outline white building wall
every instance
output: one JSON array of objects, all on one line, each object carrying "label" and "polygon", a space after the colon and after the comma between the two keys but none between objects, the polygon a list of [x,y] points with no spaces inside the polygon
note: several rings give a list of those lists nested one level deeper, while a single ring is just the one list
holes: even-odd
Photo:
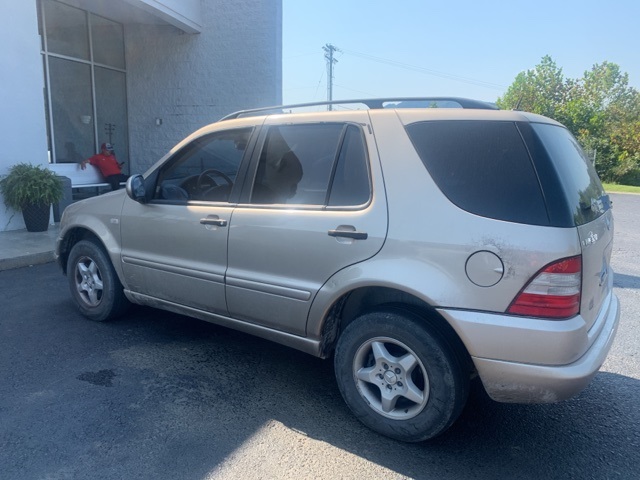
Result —
[{"label": "white building wall", "polygon": [[185,136],[233,111],[255,107],[281,104],[282,64],[281,58],[282,28],[282,0],[202,0],[202,34],[187,34],[171,26],[145,25],[126,25],[125,34],[130,144],[131,173],[142,173]]},{"label": "white building wall", "polygon": [[[148,3],[158,8],[182,5],[184,17],[202,24],[202,34],[189,34],[171,25],[125,24],[125,36],[131,173],[142,173],[185,136],[233,111],[262,106],[276,105],[282,103],[282,0],[188,0],[184,5],[171,0],[131,0],[130,4]],[[44,78],[35,0],[0,2],[0,14],[9,20],[0,31],[0,65],[0,176],[6,174],[10,166],[22,162],[47,165],[48,161],[44,91]],[[6,207],[0,196],[0,231],[25,228],[21,214]],[[86,1],[85,8],[94,5],[92,1]],[[71,5],[82,0],[67,0]],[[158,118],[162,125],[155,125]]]},{"label": "white building wall", "polygon": [[[44,165],[48,163],[46,133],[44,99],[44,82],[40,40],[38,33],[36,1],[3,1],[0,11],[6,21],[0,31],[0,87],[0,175],[5,175],[11,165],[22,162]],[[24,224],[20,213],[7,208],[0,199],[0,231],[24,228]]]}]

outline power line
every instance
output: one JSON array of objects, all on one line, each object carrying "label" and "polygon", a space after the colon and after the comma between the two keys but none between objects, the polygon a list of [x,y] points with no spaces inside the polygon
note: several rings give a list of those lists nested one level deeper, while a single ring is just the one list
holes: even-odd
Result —
[{"label": "power line", "polygon": [[307,53],[304,53],[292,55],[284,57],[283,56],[283,60],[285,60],[297,58],[317,55],[317,52],[311,52]]},{"label": "power line", "polygon": [[376,95],[370,92],[368,92],[356,89],[351,88],[334,82],[334,86],[339,87],[343,89],[359,93],[371,97],[375,97]]},{"label": "power line", "polygon": [[317,97],[318,90],[320,86],[324,76],[325,73],[324,70],[320,78],[316,87],[315,93],[314,94],[312,98],[315,100]]},{"label": "power line", "polygon": [[362,58],[379,63],[385,64],[413,71],[443,78],[485,87],[500,90],[507,88],[507,86],[466,77],[464,77],[418,66],[387,59],[349,50],[342,50],[343,53]]}]

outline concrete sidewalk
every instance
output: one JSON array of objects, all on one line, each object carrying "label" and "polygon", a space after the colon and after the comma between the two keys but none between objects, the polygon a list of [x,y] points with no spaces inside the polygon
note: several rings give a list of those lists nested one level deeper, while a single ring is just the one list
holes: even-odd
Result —
[{"label": "concrete sidewalk", "polygon": [[56,225],[49,225],[48,231],[44,232],[29,232],[25,229],[0,232],[0,271],[23,267],[36,264],[48,263],[54,261],[54,253],[55,243],[60,226]]}]

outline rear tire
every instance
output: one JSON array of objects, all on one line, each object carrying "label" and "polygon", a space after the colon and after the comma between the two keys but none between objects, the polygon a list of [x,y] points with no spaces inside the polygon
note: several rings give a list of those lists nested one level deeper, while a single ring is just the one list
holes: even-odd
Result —
[{"label": "rear tire", "polygon": [[462,411],[468,395],[469,385],[469,376],[461,355],[447,338],[416,314],[398,309],[391,308],[362,315],[347,326],[338,341],[334,359],[337,381],[344,400],[359,420],[370,428],[382,434],[401,441],[418,442],[435,437],[450,427]]},{"label": "rear tire", "polygon": [[81,240],[71,250],[67,264],[67,275],[72,296],[81,313],[86,317],[95,321],[107,321],[122,315],[128,307],[129,303],[124,294],[122,285],[109,258],[101,246],[89,240]]}]

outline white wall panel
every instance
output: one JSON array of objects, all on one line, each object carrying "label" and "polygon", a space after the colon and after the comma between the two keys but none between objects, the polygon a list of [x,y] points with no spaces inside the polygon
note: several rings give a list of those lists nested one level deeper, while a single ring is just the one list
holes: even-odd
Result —
[{"label": "white wall panel", "polygon": [[[5,175],[11,165],[21,162],[44,164],[48,164],[44,102],[44,80],[35,1],[3,1],[0,7],[0,15],[7,20],[0,30],[0,63],[0,143],[0,175]],[[21,214],[8,209],[0,199],[0,231],[24,227]]]}]

